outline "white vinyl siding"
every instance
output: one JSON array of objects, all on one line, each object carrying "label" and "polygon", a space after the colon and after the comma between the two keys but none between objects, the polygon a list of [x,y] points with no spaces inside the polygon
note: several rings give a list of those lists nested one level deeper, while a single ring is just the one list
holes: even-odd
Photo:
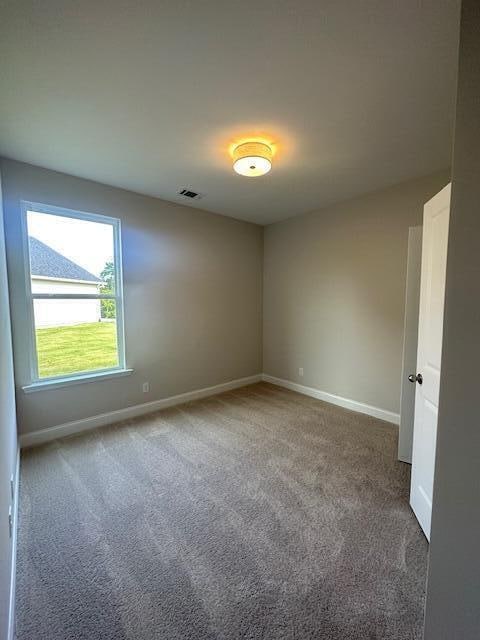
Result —
[{"label": "white vinyl siding", "polygon": [[[76,301],[69,299],[51,299],[47,300],[41,299],[34,299],[34,312],[35,326],[39,328],[97,322],[101,321],[101,304],[99,299],[92,299]],[[31,285],[33,294],[94,294],[99,294],[99,284],[77,281],[46,279],[32,275]]]}]

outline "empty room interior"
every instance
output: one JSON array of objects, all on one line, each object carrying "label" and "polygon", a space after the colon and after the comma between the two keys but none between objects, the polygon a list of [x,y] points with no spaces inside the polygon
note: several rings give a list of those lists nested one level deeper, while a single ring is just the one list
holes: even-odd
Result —
[{"label": "empty room interior", "polygon": [[0,640],[479,640],[480,632],[480,422],[477,401],[480,378],[480,6],[476,0],[388,0],[140,1],[4,0],[0,12]]}]

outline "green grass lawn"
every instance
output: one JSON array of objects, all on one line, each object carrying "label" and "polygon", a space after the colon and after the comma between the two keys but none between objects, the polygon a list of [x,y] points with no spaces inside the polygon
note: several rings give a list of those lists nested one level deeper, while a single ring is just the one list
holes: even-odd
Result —
[{"label": "green grass lawn", "polygon": [[37,329],[36,333],[39,374],[40,378],[56,376],[82,371],[87,371],[113,367],[118,365],[116,334],[116,322],[98,322],[93,323]]}]

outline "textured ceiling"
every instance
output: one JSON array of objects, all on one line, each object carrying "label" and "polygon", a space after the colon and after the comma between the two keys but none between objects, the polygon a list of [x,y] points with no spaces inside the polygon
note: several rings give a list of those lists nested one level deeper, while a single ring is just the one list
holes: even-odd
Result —
[{"label": "textured ceiling", "polygon": [[[297,215],[341,200],[450,166],[456,74],[459,0],[335,0],[327,1],[239,0],[103,1],[79,0],[5,1],[0,2],[0,154],[5,156],[158,197],[262,224]],[[253,180],[234,174],[227,148],[250,133],[274,142],[276,153],[271,174]],[[205,194],[201,200],[188,201],[175,194],[184,186]]]}]

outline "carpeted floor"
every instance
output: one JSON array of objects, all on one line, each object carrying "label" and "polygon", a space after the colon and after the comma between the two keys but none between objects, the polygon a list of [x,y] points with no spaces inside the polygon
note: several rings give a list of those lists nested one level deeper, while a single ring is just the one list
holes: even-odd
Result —
[{"label": "carpeted floor", "polygon": [[22,455],[20,527],[17,587],[17,639],[22,640],[163,640],[242,639],[411,640],[421,638],[427,544],[408,506],[409,467],[396,461],[397,429],[391,425],[268,384],[262,383],[25,451]]}]

